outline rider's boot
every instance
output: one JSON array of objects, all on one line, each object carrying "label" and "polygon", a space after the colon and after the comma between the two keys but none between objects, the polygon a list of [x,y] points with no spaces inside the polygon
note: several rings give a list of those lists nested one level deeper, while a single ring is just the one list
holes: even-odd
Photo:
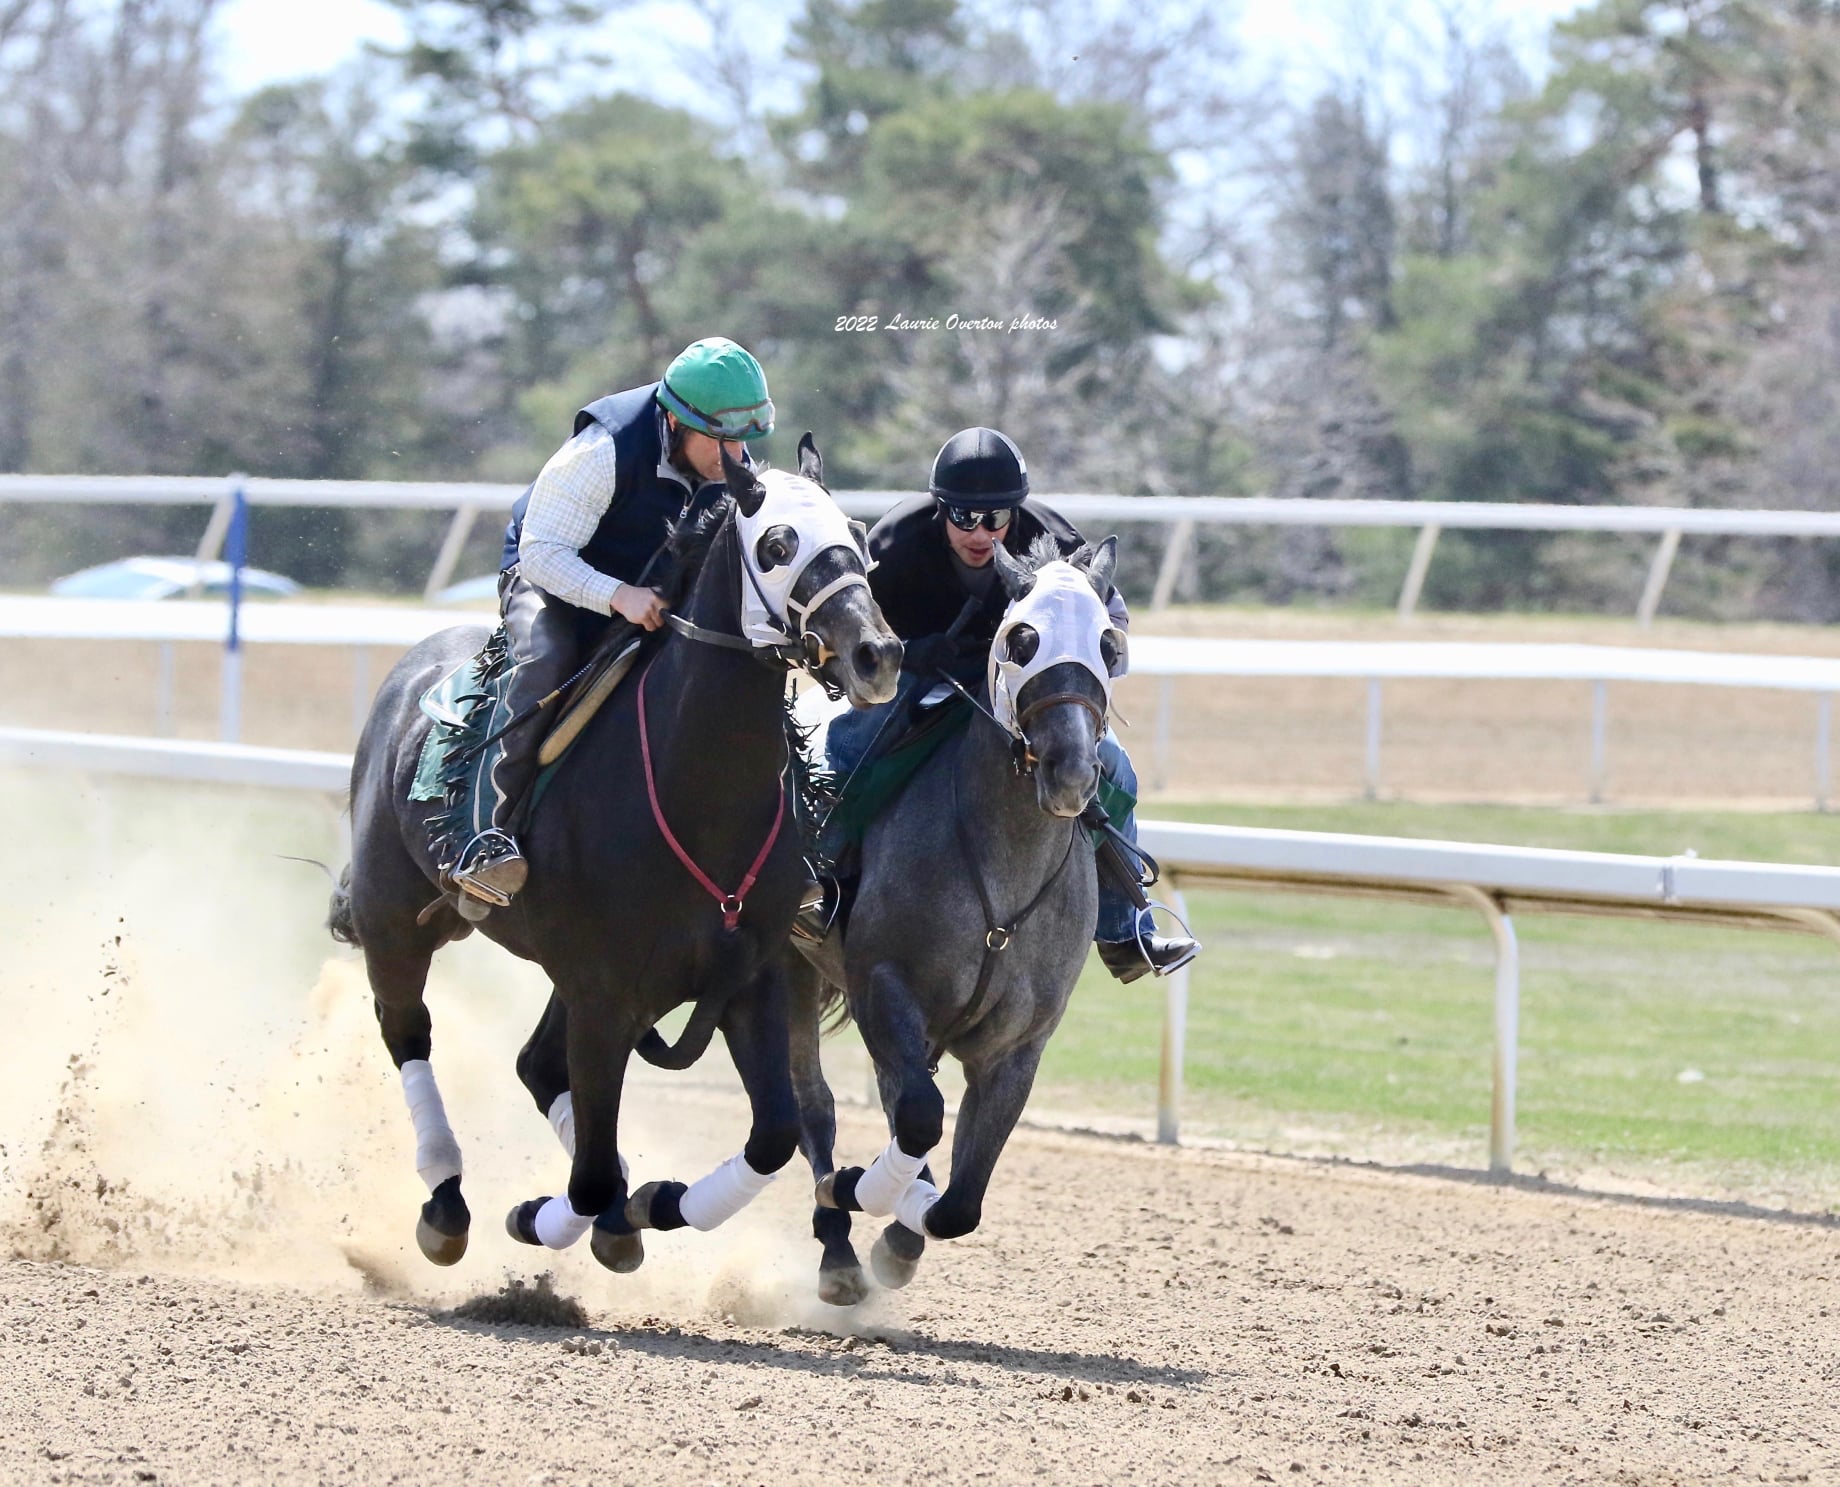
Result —
[{"label": "rider's boot", "polygon": [[1096,858],[1101,894],[1101,925],[1122,923],[1126,932],[1116,938],[1100,938],[1094,941],[1103,965],[1122,983],[1129,983],[1149,973],[1164,977],[1192,961],[1203,947],[1186,933],[1167,936],[1156,933],[1145,888],[1156,881],[1154,867],[1124,835],[1110,828],[1103,811],[1094,804],[1081,816],[1082,824],[1097,834]]},{"label": "rider's boot", "polygon": [[795,936],[813,944],[822,944],[846,925],[855,895],[856,881],[807,862],[810,875],[791,929]]},{"label": "rider's boot", "polygon": [[538,710],[567,677],[576,657],[575,620],[567,605],[552,601],[513,570],[502,580],[503,629],[511,670],[502,693],[482,723],[492,741],[483,748],[471,770],[472,835],[446,872],[453,887],[473,902],[491,908],[504,908],[525,885],[530,870],[513,832],[538,769],[538,748],[545,725]]},{"label": "rider's boot", "polygon": [[1149,972],[1159,977],[1168,975],[1193,960],[1202,948],[1198,941],[1186,935],[1164,936],[1156,933],[1145,918],[1141,923],[1139,936],[1120,940],[1099,940],[1094,942],[1102,963],[1122,983],[1129,983]]},{"label": "rider's boot", "polygon": [[528,876],[528,865],[512,835],[496,826],[479,833],[462,853],[450,876],[456,887],[471,897],[493,907],[505,907],[524,885]]}]

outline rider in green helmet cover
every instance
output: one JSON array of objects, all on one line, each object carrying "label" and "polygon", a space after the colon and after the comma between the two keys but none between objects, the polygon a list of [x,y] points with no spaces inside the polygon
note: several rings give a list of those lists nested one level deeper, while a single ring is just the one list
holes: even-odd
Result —
[{"label": "rider in green helmet cover", "polygon": [[[655,590],[636,583],[660,545],[662,535],[708,484],[723,483],[722,454],[748,464],[747,446],[773,433],[774,411],[764,371],[751,352],[727,338],[711,337],[693,342],[673,359],[659,381],[603,397],[577,412],[572,434],[514,506],[506,536],[498,588],[511,677],[484,727],[487,738],[560,686],[616,619],[653,631],[664,622],[665,602]],[[534,775],[541,727],[521,724],[482,750],[472,769],[472,820],[441,852],[443,871],[458,890],[480,904],[503,907],[523,885],[528,869],[511,828]]]}]

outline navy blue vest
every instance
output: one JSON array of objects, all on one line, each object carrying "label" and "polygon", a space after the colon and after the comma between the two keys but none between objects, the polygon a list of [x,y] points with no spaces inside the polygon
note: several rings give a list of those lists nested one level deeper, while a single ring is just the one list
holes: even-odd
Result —
[{"label": "navy blue vest", "polygon": [[[599,422],[614,439],[616,471],[614,495],[593,536],[581,550],[582,558],[598,571],[627,582],[635,581],[663,542],[669,525],[679,517],[690,493],[687,487],[658,474],[663,455],[660,431],[661,416],[655,399],[658,383],[605,396],[576,413],[575,434]],[[508,568],[518,561],[522,524],[534,484],[515,502],[507,530],[501,568]]]}]

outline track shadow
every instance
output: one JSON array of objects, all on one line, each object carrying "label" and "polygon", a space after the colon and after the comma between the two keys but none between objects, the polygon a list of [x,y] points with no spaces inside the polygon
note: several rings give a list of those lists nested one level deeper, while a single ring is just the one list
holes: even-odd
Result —
[{"label": "track shadow", "polygon": [[1195,1140],[1173,1147],[1163,1146],[1136,1132],[1098,1128],[1074,1122],[1025,1120],[1019,1124],[1024,1129],[1164,1152],[1176,1151],[1202,1155],[1248,1156],[1311,1167],[1415,1176],[1667,1212],[1695,1213],[1798,1227],[1840,1230],[1840,1212],[1817,1213],[1767,1207],[1743,1201],[1621,1192],[1552,1180],[1543,1175],[1494,1173],[1490,1170],[1432,1163],[1389,1163],[1330,1155],[1314,1155],[1263,1149],[1219,1141]]},{"label": "track shadow", "polygon": [[[904,1381],[974,1388],[978,1385],[951,1372],[952,1365],[989,1365],[1011,1372],[1048,1374],[1058,1382],[1154,1386],[1178,1390],[1220,1377],[1207,1370],[1145,1364],[1119,1354],[1037,1350],[984,1341],[963,1341],[889,1329],[841,1336],[806,1328],[787,1328],[776,1337],[713,1335],[675,1325],[626,1322],[576,1328],[480,1322],[441,1311],[428,1311],[431,1322],[453,1330],[508,1343],[557,1350],[565,1338],[578,1338],[649,1358],[756,1365],[836,1378],[899,1378]],[[939,1373],[915,1366],[915,1359],[939,1364]]]},{"label": "track shadow", "polygon": [[1840,1214],[1803,1212],[1765,1207],[1743,1201],[1627,1193],[1585,1187],[1536,1175],[1498,1174],[1483,1170],[1424,1163],[1389,1166],[1382,1164],[1359,1163],[1338,1159],[1305,1159],[1350,1168],[1364,1168],[1548,1195],[1661,1211],[1693,1213],[1794,1226],[1834,1230],[1840,1229]]}]

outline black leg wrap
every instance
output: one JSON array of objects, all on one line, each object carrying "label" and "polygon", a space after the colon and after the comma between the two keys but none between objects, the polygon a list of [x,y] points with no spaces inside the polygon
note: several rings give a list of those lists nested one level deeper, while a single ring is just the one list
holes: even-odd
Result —
[{"label": "black leg wrap", "polygon": [[624,1211],[625,1221],[634,1229],[674,1230],[685,1226],[687,1222],[681,1214],[680,1202],[687,1189],[685,1184],[672,1181],[657,1181],[643,1185],[628,1198]]},{"label": "black leg wrap", "polygon": [[861,1206],[856,1194],[856,1187],[865,1172],[865,1168],[853,1166],[837,1170],[834,1175],[832,1193],[836,1208],[846,1212],[861,1212]]},{"label": "black leg wrap", "polygon": [[506,1223],[507,1232],[511,1238],[521,1243],[533,1246],[541,1246],[541,1241],[535,1229],[535,1220],[538,1212],[550,1199],[546,1197],[541,1197],[519,1204],[508,1212]]}]

